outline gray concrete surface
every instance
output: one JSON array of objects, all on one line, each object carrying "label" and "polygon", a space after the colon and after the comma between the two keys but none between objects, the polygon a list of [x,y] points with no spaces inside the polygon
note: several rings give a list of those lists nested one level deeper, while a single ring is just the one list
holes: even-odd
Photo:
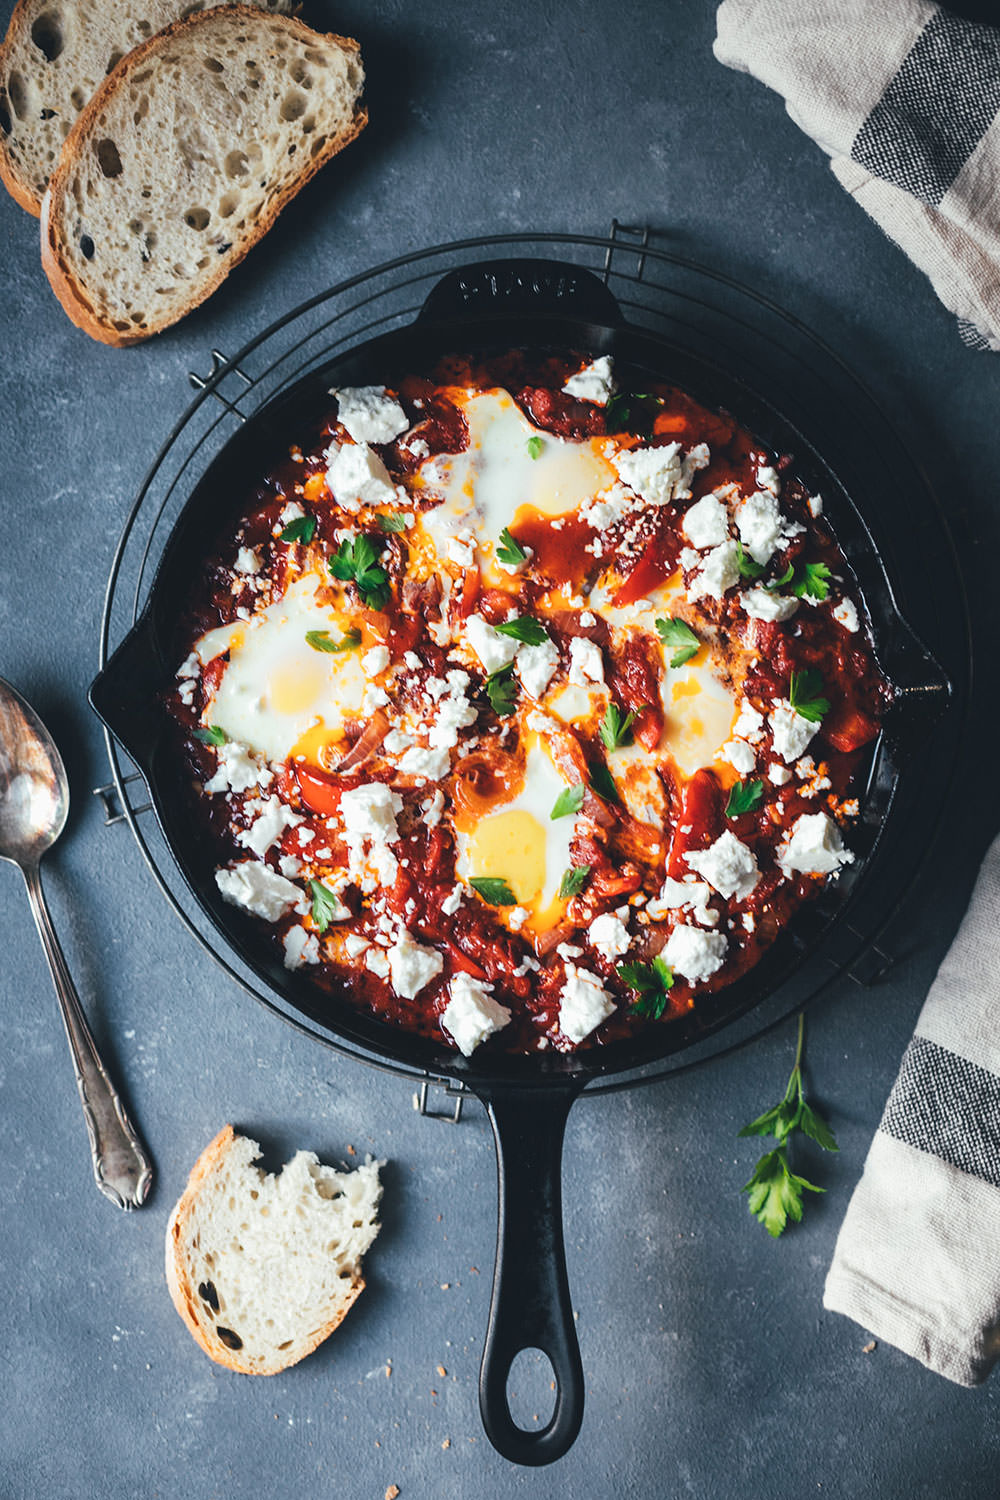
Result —
[{"label": "gray concrete surface", "polygon": [[[759,1497],[991,1497],[1000,1489],[997,1383],[959,1391],[886,1346],[866,1355],[867,1331],[821,1310],[821,1288],[840,1220],[922,999],[959,920],[983,847],[997,825],[992,768],[970,753],[968,767],[988,775],[953,797],[932,874],[912,899],[895,946],[901,961],[874,990],[841,982],[811,1014],[809,1080],[841,1139],[841,1156],[818,1167],[829,1193],[777,1244],[749,1219],[739,1191],[756,1153],[735,1132],[783,1086],[793,1046],[792,1023],[735,1057],[666,1085],[576,1106],[566,1142],[566,1233],[589,1396],[576,1448],[551,1472],[515,1470],[493,1453],[479,1426],[475,1389],[493,1255],[494,1165],[485,1118],[473,1107],[458,1128],[415,1116],[408,1084],[333,1058],[267,1015],[220,975],[166,908],[125,829],[106,830],[89,788],[106,777],[101,738],[87,707],[103,584],[115,539],[147,462],[189,400],[185,374],[331,281],[421,245],[472,234],[535,228],[604,233],[612,216],[669,227],[677,245],[767,290],[835,343],[916,438],[952,510],[979,611],[981,715],[970,746],[984,752],[993,685],[1000,359],[966,351],[926,284],[836,185],[821,154],[793,127],[776,96],[713,62],[714,8],[702,0],[614,9],[588,0],[553,6],[306,2],[310,19],[360,37],[368,64],[372,125],[363,141],[312,184],[219,295],[173,331],[131,352],[104,350],[70,327],[38,269],[36,226],[7,198],[0,202],[3,358],[0,362],[0,472],[6,529],[0,565],[0,670],[37,703],[64,745],[75,800],[67,836],[47,866],[47,888],[82,995],[157,1161],[156,1191],[144,1211],[124,1218],[96,1193],[57,1009],[14,869],[1,869],[4,1011],[0,1068],[3,1322],[0,1493],[7,1500],[380,1496],[395,1483],[403,1499],[525,1495]],[[304,1144],[333,1160],[370,1150],[388,1158],[383,1232],[369,1259],[369,1288],[339,1334],[303,1365],[271,1380],[249,1381],[216,1368],[197,1350],[173,1311],[162,1278],[164,1221],[199,1150],[227,1119],[265,1140],[271,1161]],[[531,1364],[518,1378],[520,1411],[538,1412],[546,1384]]]}]

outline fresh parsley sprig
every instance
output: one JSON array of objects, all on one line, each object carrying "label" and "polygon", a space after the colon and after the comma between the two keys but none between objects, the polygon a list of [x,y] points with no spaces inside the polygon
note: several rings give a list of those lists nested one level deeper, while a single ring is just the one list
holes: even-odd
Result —
[{"label": "fresh parsley sprig", "polygon": [[493,626],[497,633],[532,646],[538,646],[550,639],[548,632],[538,620],[530,616],[520,616]]},{"label": "fresh parsley sprig", "polygon": [[823,602],[828,596],[831,571],[825,563],[805,563],[803,567],[802,576],[794,584],[792,592],[796,597],[802,598],[807,596]]},{"label": "fresh parsley sprig", "polygon": [[361,630],[353,627],[346,631],[343,637],[338,642],[332,639],[328,630],[317,630],[306,632],[305,638],[306,642],[312,649],[326,653],[342,653],[355,650],[360,646],[362,639]]},{"label": "fresh parsley sprig", "polygon": [[342,906],[337,896],[323,883],[315,879],[310,879],[309,884],[312,896],[311,916],[319,932],[324,933]]},{"label": "fresh parsley sprig", "polygon": [[540,456],[544,447],[544,440],[539,435],[534,435],[527,440],[526,446],[529,457],[533,460],[537,460]]},{"label": "fresh parsley sprig", "polygon": [[656,629],[664,645],[677,647],[669,662],[671,668],[680,667],[693,657],[700,648],[701,644],[696,634],[684,620],[677,617],[668,619],[656,618],[655,623]]},{"label": "fresh parsley sprig", "polygon": [[315,535],[316,525],[316,519],[312,516],[303,515],[295,518],[281,531],[279,539],[285,543],[299,542],[306,544],[310,543]]},{"label": "fresh parsley sprig", "polygon": [[357,587],[363,604],[374,610],[384,609],[390,598],[390,588],[388,574],[377,562],[377,551],[372,539],[362,533],[353,539],[342,541],[337,553],[328,558],[329,570],[334,578],[347,582],[353,582]]},{"label": "fresh parsley sprig", "polygon": [[509,568],[518,568],[528,561],[528,554],[510,533],[509,528],[505,527],[500,534],[500,538],[496,551],[497,561]]},{"label": "fresh parsley sprig", "polygon": [[606,431],[611,432],[628,431],[638,436],[648,436],[652,429],[656,413],[643,409],[642,404],[652,402],[661,408],[665,403],[665,398],[647,393],[632,393],[620,391],[610,395],[605,407]]},{"label": "fresh parsley sprig", "polygon": [[774,1238],[784,1231],[789,1218],[797,1222],[803,1217],[803,1192],[825,1192],[823,1188],[792,1172],[788,1160],[788,1141],[795,1131],[800,1131],[827,1151],[836,1152],[839,1148],[830,1127],[805,1101],[801,1066],[804,1034],[804,1015],[800,1013],[795,1061],[783,1099],[740,1131],[738,1137],[771,1136],[777,1141],[777,1147],[760,1158],[742,1191],[747,1192],[749,1210]]},{"label": "fresh parsley sprig", "polygon": [[725,812],[726,818],[734,818],[759,807],[763,794],[763,783],[759,778],[735,783],[730,791]]},{"label": "fresh parsley sprig", "polygon": [[226,732],[219,725],[211,725],[194,729],[194,737],[203,743],[217,748],[226,743],[229,737]]},{"label": "fresh parsley sprig", "polygon": [[767,591],[774,592],[780,589],[792,581],[795,572],[794,565],[790,563],[784,573],[779,577],[768,581],[764,586]]},{"label": "fresh parsley sprig", "polygon": [[558,892],[559,899],[568,900],[581,893],[591,874],[591,866],[587,865],[571,866],[563,875]]},{"label": "fresh parsley sprig", "polygon": [[619,964],[616,969],[620,977],[636,994],[631,1007],[632,1013],[646,1019],[660,1020],[669,1002],[669,992],[674,982],[673,972],[661,955],[657,955],[650,964],[636,962]]},{"label": "fresh parsley sprig", "polygon": [[599,727],[600,736],[606,748],[611,751],[630,744],[633,739],[632,727],[636,716],[634,711],[624,715],[616,703],[610,701]]},{"label": "fresh parsley sprig", "polygon": [[579,785],[564,788],[558,796],[550,814],[550,820],[556,820],[564,816],[575,815],[580,811],[584,799],[585,787]]},{"label": "fresh parsley sprig", "polygon": [[594,792],[608,802],[617,805],[620,801],[617,787],[610,770],[606,764],[600,763],[591,767],[589,776],[590,786]]},{"label": "fresh parsley sprig", "polygon": [[393,513],[381,513],[376,516],[377,525],[384,533],[403,533],[407,528],[406,516],[402,513],[395,512]]},{"label": "fresh parsley sprig", "polygon": [[810,722],[820,723],[830,709],[830,702],[825,696],[821,696],[824,684],[820,673],[811,667],[797,673],[793,671],[790,675],[789,694],[789,702],[793,710],[801,717]]},{"label": "fresh parsley sprig", "polygon": [[755,561],[744,549],[741,543],[738,539],[736,543],[737,553],[737,560],[740,577],[746,580],[757,580],[762,576],[765,570],[765,566]]},{"label": "fresh parsley sprig", "polygon": [[516,695],[516,685],[513,679],[513,661],[488,676],[486,682],[486,692],[494,712],[500,717],[510,716],[514,712]]},{"label": "fresh parsley sprig", "polygon": [[513,906],[517,904],[517,899],[510,886],[506,880],[501,878],[482,877],[480,878],[471,878],[469,882],[473,888],[488,904],[496,906]]}]

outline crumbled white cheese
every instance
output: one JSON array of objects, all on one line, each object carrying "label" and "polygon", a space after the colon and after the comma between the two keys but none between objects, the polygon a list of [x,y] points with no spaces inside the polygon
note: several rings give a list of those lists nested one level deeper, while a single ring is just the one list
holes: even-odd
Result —
[{"label": "crumbled white cheese", "polygon": [[529,914],[528,910],[520,906],[515,906],[506,910],[507,920],[507,924],[511,931],[518,932],[523,927],[524,923],[528,920]]},{"label": "crumbled white cheese", "polygon": [[688,547],[683,547],[679,555],[679,561],[681,566],[685,573],[689,573],[698,567],[701,560],[700,555],[695,548]]},{"label": "crumbled white cheese", "polygon": [[302,926],[294,926],[287,931],[283,938],[284,956],[284,966],[292,971],[306,964],[318,964],[320,957],[319,941],[316,934],[305,930]]},{"label": "crumbled white cheese", "polygon": [[688,589],[688,599],[693,602],[706,595],[721,601],[727,591],[738,582],[740,577],[737,545],[734,541],[729,540],[714,548],[703,556],[700,567],[692,579]]},{"label": "crumbled white cheese", "polygon": [[387,706],[391,701],[387,692],[382,688],[369,682],[364,691],[361,707],[364,715],[372,715],[376,709]]},{"label": "crumbled white cheese", "polygon": [[782,596],[763,587],[758,586],[741,594],[740,601],[745,613],[752,618],[768,621],[783,621],[794,615],[799,607],[799,600],[790,596]]},{"label": "crumbled white cheese", "polygon": [[693,548],[702,550],[719,545],[729,537],[729,509],[714,493],[702,497],[684,514],[681,529]]},{"label": "crumbled white cheese", "polygon": [[370,883],[366,878],[371,872],[382,885],[390,885],[396,877],[397,861],[389,846],[398,836],[396,817],[403,808],[403,799],[382,783],[371,783],[347,790],[341,795],[340,812],[344,827],[344,838],[349,854],[349,868],[353,878],[361,878],[364,888],[370,888]]},{"label": "crumbled white cheese", "polygon": [[246,747],[235,741],[227,741],[216,748],[218,762],[216,771],[211,779],[205,783],[205,792],[213,794],[226,791],[242,792],[256,786],[267,787],[273,780],[273,774],[260,758],[252,756]]},{"label": "crumbled white cheese", "polygon": [[642,506],[641,498],[621,482],[615,482],[611,487],[584,503],[579,510],[580,519],[595,530],[600,531],[609,530]]},{"label": "crumbled white cheese", "polygon": [[679,924],[672,932],[662,952],[664,960],[673,971],[695,984],[708,979],[721,967],[724,961],[728,944],[727,938],[721,932],[706,932],[702,928]]},{"label": "crumbled white cheese", "polygon": [[234,565],[234,571],[241,574],[252,576],[259,573],[262,565],[261,560],[257,553],[252,549],[242,545],[239,550]]},{"label": "crumbled white cheese", "polygon": [[562,389],[567,394],[581,400],[585,400],[597,405],[605,406],[616,388],[612,370],[612,360],[610,356],[601,356],[568,379]]},{"label": "crumbled white cheese", "polygon": [[559,664],[559,655],[558,648],[552,640],[546,640],[536,646],[522,644],[516,655],[515,671],[527,693],[536,700],[541,699]]},{"label": "crumbled white cheese", "polygon": [[178,680],[192,679],[196,680],[200,676],[201,664],[197,653],[191,652],[178,669],[175,675]]},{"label": "crumbled white cheese", "polygon": [[849,598],[843,598],[832,610],[833,618],[846,630],[851,633],[855,633],[859,628],[859,616],[855,604]]},{"label": "crumbled white cheese", "polygon": [[448,775],[450,768],[450,757],[447,749],[428,749],[418,746],[413,746],[403,755],[398,764],[399,771],[403,774],[438,781]]},{"label": "crumbled white cheese", "polygon": [[349,933],[344,940],[346,955],[353,960],[358,958],[370,948],[370,941],[359,934]]},{"label": "crumbled white cheese", "polygon": [[476,558],[476,544],[472,532],[462,531],[448,538],[447,553],[447,559],[461,568],[466,569],[474,566]]},{"label": "crumbled white cheese", "polygon": [[845,848],[838,827],[825,813],[802,814],[796,822],[786,843],[778,852],[778,863],[784,874],[790,878],[794,872],[822,875],[832,874],[855,859],[853,853]]},{"label": "crumbled white cheese", "polygon": [[464,972],[458,972],[452,978],[449,985],[450,998],[440,1017],[442,1026],[465,1056],[471,1056],[475,1049],[491,1035],[504,1028],[511,1020],[511,1011],[492,998],[493,985],[479,982]]},{"label": "crumbled white cheese", "polygon": [[464,897],[464,891],[461,884],[456,884],[449,895],[441,902],[441,908],[442,914],[449,916],[457,913]]},{"label": "crumbled white cheese", "polygon": [[756,920],[752,912],[746,911],[740,914],[743,927],[748,933],[752,933],[756,927]]},{"label": "crumbled white cheese", "polygon": [[673,496],[674,500],[690,498],[692,492],[690,487],[694,474],[707,466],[710,461],[710,450],[707,444],[701,443],[691,448],[682,460],[680,476],[674,488]]},{"label": "crumbled white cheese", "polygon": [[303,861],[294,855],[280,855],[278,862],[279,871],[282,875],[290,879],[294,879],[301,871],[303,867]]},{"label": "crumbled white cheese", "polygon": [[279,515],[279,524],[284,528],[296,520],[304,518],[306,514],[305,510],[295,501],[289,501],[283,508]]},{"label": "crumbled white cheese", "polygon": [[604,987],[599,976],[568,961],[566,967],[566,980],[560,995],[559,1024],[562,1032],[571,1042],[578,1044],[615,1011],[613,999]]},{"label": "crumbled white cheese", "polygon": [[508,562],[495,558],[496,564],[502,571],[512,576],[518,574],[527,567],[534,555],[534,550],[527,546],[522,545],[521,550],[524,555],[515,562]]},{"label": "crumbled white cheese", "polygon": [[341,446],[327,469],[327,484],[335,500],[348,511],[357,512],[362,505],[373,506],[394,502],[396,497],[395,487],[381,458],[365,442]]},{"label": "crumbled white cheese", "polygon": [[440,824],[445,802],[443,793],[438,788],[427,801],[421,804],[422,815],[425,826],[432,829]]},{"label": "crumbled white cheese", "polygon": [[600,649],[594,641],[581,637],[572,637],[570,643],[570,664],[569,681],[570,685],[588,688],[592,685],[605,686],[603,660]]},{"label": "crumbled white cheese", "polygon": [[338,399],[338,418],[356,444],[367,443],[385,444],[391,441],[408,427],[408,420],[400,404],[387,394],[384,386],[364,386],[330,391]]},{"label": "crumbled white cheese", "polygon": [[394,729],[387,734],[382,743],[382,748],[385,753],[393,756],[399,754],[410,747],[414,742],[412,735],[403,731]]},{"label": "crumbled white cheese", "polygon": [[809,511],[813,518],[818,518],[823,512],[823,503],[821,495],[809,496],[807,503]]},{"label": "crumbled white cheese", "polygon": [[360,659],[362,670],[367,677],[374,678],[388,667],[390,660],[390,654],[388,648],[383,645],[376,645],[364,653]]},{"label": "crumbled white cheese", "polygon": [[781,493],[781,481],[776,469],[768,465],[758,467],[757,480],[759,486],[776,497]]},{"label": "crumbled white cheese", "polygon": [[660,447],[635,448],[615,454],[612,461],[622,481],[650,505],[664,505],[673,498],[675,489],[682,477],[681,444],[675,441]]},{"label": "crumbled white cheese", "polygon": [[326,910],[327,920],[334,922],[344,921],[350,919],[352,915],[351,909],[341,901],[340,894],[346,885],[350,883],[346,875],[342,872],[335,876],[331,876],[329,880],[314,882],[332,899],[332,903]]},{"label": "crumbled white cheese", "polygon": [[756,765],[756,756],[754,750],[745,740],[734,738],[724,744],[717,753],[719,758],[727,760],[741,775],[745,775],[754,769]]},{"label": "crumbled white cheese", "polygon": [[420,669],[424,665],[419,655],[411,650],[409,650],[404,653],[403,659],[406,666],[411,670],[415,671]]},{"label": "crumbled white cheese", "polygon": [[769,715],[775,753],[788,764],[801,757],[817,731],[818,725],[804,718],[793,710],[788,700],[779,700]]},{"label": "crumbled white cheese", "polygon": [[385,952],[378,948],[370,947],[365,955],[365,967],[379,978],[388,979],[390,972],[389,960]]},{"label": "crumbled white cheese", "polygon": [[262,858],[287,829],[304,821],[274,794],[260,802],[260,812],[250,827],[237,832],[236,841]]},{"label": "crumbled white cheese", "polygon": [[761,875],[753,852],[727,829],[707,850],[686,854],[687,864],[699,874],[726,899],[734,898],[741,901],[750,896]]},{"label": "crumbled white cheese", "polygon": [[418,459],[428,458],[430,450],[426,441],[423,438],[417,437],[406,440],[405,446],[411,455]]},{"label": "crumbled white cheese", "polygon": [[478,614],[472,614],[465,620],[465,632],[467,641],[488,675],[495,673],[513,661],[518,649],[518,642],[511,637],[499,634],[491,624]]},{"label": "crumbled white cheese", "polygon": [[612,961],[626,952],[630,946],[631,938],[626,925],[615,913],[607,912],[599,915],[591,922],[588,934],[588,940],[591,946],[608,961]]},{"label": "crumbled white cheese", "polygon": [[732,731],[734,737],[742,738],[753,744],[759,743],[763,736],[765,723],[763,715],[757,710],[749,700],[744,698],[741,703],[739,714]]},{"label": "crumbled white cheese", "polygon": [[787,767],[775,762],[769,765],[767,773],[768,779],[771,783],[777,786],[782,786],[787,784],[791,778],[791,772]]},{"label": "crumbled white cheese", "polygon": [[428,736],[430,748],[448,750],[456,747],[458,743],[458,731],[471,725],[476,721],[477,711],[465,694],[470,681],[467,673],[450,671],[447,675],[447,694],[441,702]]},{"label": "crumbled white cheese", "polygon": [[308,910],[308,904],[300,888],[257,860],[248,860],[230,868],[217,870],[215,877],[217,886],[224,899],[231,904],[240,906],[269,922],[275,922],[293,909]]},{"label": "crumbled white cheese", "polygon": [[767,565],[782,539],[785,525],[785,519],[774,495],[766,490],[759,490],[745,499],[736,510],[736,525],[744,548],[758,564]]},{"label": "crumbled white cheese", "polygon": [[403,928],[388,951],[392,988],[400,998],[411,999],[443,970],[443,959],[438,951],[417,944],[409,931]]},{"label": "crumbled white cheese", "polygon": [[705,882],[698,881],[692,876],[682,882],[666,877],[658,896],[649,901],[646,909],[651,919],[659,920],[672,910],[688,909],[699,924],[711,927],[718,925],[720,913],[708,905],[712,895],[711,887]]},{"label": "crumbled white cheese", "polygon": [[596,616],[590,611],[586,610],[579,615],[579,622],[582,628],[591,628],[597,624]]}]

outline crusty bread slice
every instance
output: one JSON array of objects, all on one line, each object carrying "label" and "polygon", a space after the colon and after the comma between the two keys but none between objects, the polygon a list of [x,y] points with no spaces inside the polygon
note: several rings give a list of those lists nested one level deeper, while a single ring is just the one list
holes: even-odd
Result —
[{"label": "crusty bread slice", "polygon": [[166,1238],[166,1279],[175,1307],[198,1343],[214,1361],[245,1374],[274,1375],[305,1357],[336,1329],[365,1286],[360,1262],[379,1231],[376,1215],[381,1193],[378,1162],[370,1161],[344,1174],[320,1164],[314,1152],[299,1151],[276,1177],[253,1165],[260,1153],[259,1144],[226,1126],[202,1153],[169,1220]]},{"label": "crusty bread slice", "polygon": [[[48,0],[17,0],[0,53],[0,180],[23,208],[38,217],[42,198],[65,138],[80,111],[121,58],[175,20],[224,0]],[[245,0],[266,10],[282,13],[292,10],[292,0]]]},{"label": "crusty bread slice", "polygon": [[70,131],[43,202],[41,224],[42,263],[54,291],[73,322],[100,341],[118,346],[137,342],[171,325],[210,295],[270,227],[283,207],[334,154],[358,135],[368,120],[360,101],[364,74],[356,41],[314,32],[295,19],[227,4],[173,24],[126,57],[99,88]]}]

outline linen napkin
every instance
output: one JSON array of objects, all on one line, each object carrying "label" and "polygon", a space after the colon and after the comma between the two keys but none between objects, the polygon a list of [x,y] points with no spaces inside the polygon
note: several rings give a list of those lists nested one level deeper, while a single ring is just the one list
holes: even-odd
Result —
[{"label": "linen napkin", "polygon": [[810,0],[725,0],[718,10],[715,55],[725,65],[749,73],[784,96],[789,116],[829,154],[836,179],[930,279],[941,301],[958,317],[961,338],[974,349],[1000,349],[1000,30],[961,18],[923,0]]},{"label": "linen napkin", "polygon": [[824,1303],[958,1384],[973,1385],[983,1381],[1000,1355],[1000,985],[994,961],[1000,924],[1000,836],[986,855],[965,919],[926,999],[841,1229],[824,1291]]}]

